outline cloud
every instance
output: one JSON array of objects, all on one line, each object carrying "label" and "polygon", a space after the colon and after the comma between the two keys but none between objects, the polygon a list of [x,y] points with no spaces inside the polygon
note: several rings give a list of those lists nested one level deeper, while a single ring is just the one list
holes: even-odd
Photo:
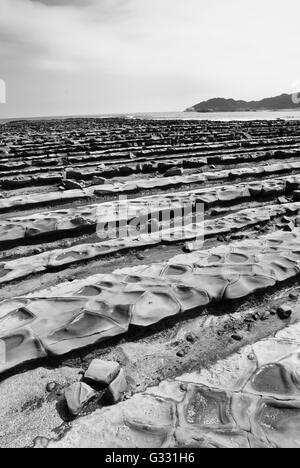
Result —
[{"label": "cloud", "polygon": [[[272,0],[272,11],[269,0],[200,0],[4,0],[0,0],[0,78],[7,78],[8,88],[17,88],[17,82],[24,76],[28,77],[26,86],[33,93],[31,86],[36,90],[34,100],[46,92],[42,85],[45,75],[51,76],[52,84],[48,91],[53,93],[53,103],[63,86],[74,89],[72,97],[77,94],[76,98],[88,100],[88,92],[90,87],[91,101],[97,85],[109,95],[113,108],[120,99],[119,89],[128,95],[123,98],[138,107],[152,102],[166,110],[172,99],[177,107],[192,105],[195,101],[211,97],[217,94],[250,99],[285,90],[292,81],[300,77],[300,67],[297,60],[299,39],[298,17],[300,10],[299,0]],[[79,85],[81,81],[87,90],[83,93]]]},{"label": "cloud", "polygon": [[92,2],[93,4],[93,0],[29,0],[33,2],[38,2],[51,7],[52,6],[82,6],[80,7],[89,6]]},{"label": "cloud", "polygon": [[132,0],[103,0],[99,2],[92,0],[82,9],[78,7],[82,0],[68,1],[64,0],[59,6],[51,2],[51,7],[44,5],[49,1],[25,0],[1,0],[0,7],[0,37],[1,45],[0,53],[6,56],[9,49],[12,58],[17,56],[28,61],[34,66],[43,68],[72,69],[90,65],[107,67],[117,53],[126,47],[122,37],[126,20],[127,6]]}]

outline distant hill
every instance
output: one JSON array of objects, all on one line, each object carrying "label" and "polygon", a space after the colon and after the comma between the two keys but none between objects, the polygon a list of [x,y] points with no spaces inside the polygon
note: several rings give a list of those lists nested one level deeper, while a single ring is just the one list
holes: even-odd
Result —
[{"label": "distant hill", "polygon": [[190,108],[186,109],[186,112],[233,112],[256,111],[260,111],[267,110],[271,111],[278,110],[300,109],[300,103],[297,104],[293,102],[293,95],[283,94],[279,96],[263,99],[259,101],[248,101],[220,98],[216,98],[201,102]]}]

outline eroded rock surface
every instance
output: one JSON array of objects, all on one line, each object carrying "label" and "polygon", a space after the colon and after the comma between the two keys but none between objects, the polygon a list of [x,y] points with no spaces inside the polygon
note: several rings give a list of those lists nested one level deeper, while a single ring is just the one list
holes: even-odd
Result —
[{"label": "eroded rock surface", "polygon": [[231,246],[222,246],[209,250],[180,255],[167,263],[124,269],[111,275],[98,275],[79,282],[55,287],[51,291],[5,301],[0,304],[0,338],[2,354],[2,363],[0,368],[2,372],[25,362],[45,357],[49,354],[62,355],[76,349],[85,347],[126,332],[131,324],[146,327],[172,316],[193,310],[201,310],[211,303],[243,298],[256,292],[261,291],[299,275],[299,249],[300,229],[296,227],[292,233],[281,232],[268,235],[257,240],[246,240]]},{"label": "eroded rock surface", "polygon": [[175,381],[164,381],[158,387],[150,388],[143,394],[134,395],[130,400],[113,407],[97,411],[92,415],[75,422],[71,430],[59,441],[49,443],[50,448],[74,447],[94,448],[106,447],[121,448],[140,447],[163,448],[185,447],[214,448],[300,448],[300,376],[299,372],[300,328],[298,323],[271,338],[246,347],[236,354],[208,369],[204,369],[178,377]]}]

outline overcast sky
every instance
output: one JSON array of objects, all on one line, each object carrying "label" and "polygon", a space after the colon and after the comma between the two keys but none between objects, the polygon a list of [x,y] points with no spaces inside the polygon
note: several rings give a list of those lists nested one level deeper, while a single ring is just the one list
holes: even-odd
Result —
[{"label": "overcast sky", "polygon": [[70,0],[0,0],[0,79],[5,80],[7,89],[7,104],[0,104],[0,117],[38,116],[182,110],[202,100],[214,97],[227,97],[254,99],[292,91],[293,82],[300,79],[299,41],[300,0]]}]

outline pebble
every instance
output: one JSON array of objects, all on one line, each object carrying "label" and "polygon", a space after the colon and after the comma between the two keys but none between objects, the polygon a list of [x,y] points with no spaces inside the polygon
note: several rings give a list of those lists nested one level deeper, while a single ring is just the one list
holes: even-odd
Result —
[{"label": "pebble", "polygon": [[140,260],[144,260],[145,258],[145,256],[143,254],[139,253],[137,253],[136,256],[137,259]]},{"label": "pebble", "polygon": [[189,334],[186,336],[186,340],[191,343],[195,343],[196,339],[196,338],[193,334]]},{"label": "pebble", "polygon": [[55,382],[49,382],[46,387],[46,391],[49,393],[51,393],[56,390],[57,386],[57,383]]},{"label": "pebble", "polygon": [[278,306],[277,313],[278,315],[281,320],[286,320],[290,318],[292,314],[293,310],[292,309],[289,305],[285,304],[284,304],[279,307]]},{"label": "pebble", "polygon": [[44,449],[48,447],[50,440],[44,437],[37,437],[34,441],[34,448],[37,449]]},{"label": "pebble", "polygon": [[36,248],[33,250],[33,254],[36,255],[43,253],[44,250],[41,248]]},{"label": "pebble", "polygon": [[241,338],[243,337],[237,334],[233,334],[232,337],[233,340],[238,341],[242,341],[243,338]]},{"label": "pebble", "polygon": [[254,354],[249,354],[248,357],[249,360],[252,361],[256,360],[256,358]]},{"label": "pebble", "polygon": [[294,292],[292,292],[289,294],[289,298],[292,300],[297,300],[298,298],[298,294]]},{"label": "pebble", "polygon": [[270,312],[266,311],[265,311],[260,318],[263,322],[264,321],[268,320],[268,319],[270,316]]}]

